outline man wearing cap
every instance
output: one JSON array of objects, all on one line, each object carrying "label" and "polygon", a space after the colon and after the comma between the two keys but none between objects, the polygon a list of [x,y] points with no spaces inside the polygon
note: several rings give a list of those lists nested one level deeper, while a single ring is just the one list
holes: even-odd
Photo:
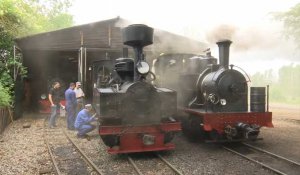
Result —
[{"label": "man wearing cap", "polygon": [[81,82],[76,82],[76,86],[74,90],[74,91],[76,95],[77,103],[76,114],[78,114],[78,112],[84,108],[84,97],[85,95],[82,89],[81,88]]},{"label": "man wearing cap", "polygon": [[76,119],[74,126],[77,131],[78,131],[77,136],[77,137],[82,138],[88,137],[87,133],[90,132],[96,128],[96,126],[90,123],[97,120],[96,113],[92,116],[91,115],[92,109],[92,105],[90,104],[88,104],[84,106],[86,107],[80,111],[77,116]]}]

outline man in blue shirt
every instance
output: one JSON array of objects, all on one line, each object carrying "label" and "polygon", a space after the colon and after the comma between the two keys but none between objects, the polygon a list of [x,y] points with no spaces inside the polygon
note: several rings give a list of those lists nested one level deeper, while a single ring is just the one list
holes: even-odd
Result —
[{"label": "man in blue shirt", "polygon": [[77,131],[78,131],[77,136],[80,138],[84,138],[88,136],[87,133],[90,132],[96,128],[96,126],[91,124],[91,122],[96,121],[97,119],[95,116],[97,115],[95,114],[92,116],[91,117],[92,106],[91,104],[87,104],[84,109],[81,110],[78,114],[74,125]]},{"label": "man in blue shirt", "polygon": [[75,84],[71,82],[69,87],[65,92],[66,105],[67,119],[67,126],[69,130],[74,130],[74,123],[76,115],[76,111],[77,103],[75,92],[73,91],[75,87]]}]

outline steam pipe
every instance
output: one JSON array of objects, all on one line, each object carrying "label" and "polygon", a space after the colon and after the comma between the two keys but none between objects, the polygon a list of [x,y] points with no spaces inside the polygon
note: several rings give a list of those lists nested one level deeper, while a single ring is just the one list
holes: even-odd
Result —
[{"label": "steam pipe", "polygon": [[222,40],[215,43],[218,45],[219,49],[219,64],[225,68],[228,68],[229,62],[229,49],[231,43],[233,43],[229,40]]},{"label": "steam pipe", "polygon": [[269,85],[267,85],[267,112],[269,112]]},{"label": "steam pipe", "polygon": [[83,87],[85,91],[83,92],[87,92],[86,88],[88,87],[86,87],[87,83],[86,85],[87,73],[87,50],[85,46],[84,51],[84,78]]},{"label": "steam pipe", "polygon": [[[205,111],[206,113],[208,108],[207,104],[207,100],[206,95],[205,96]],[[204,85],[205,89],[204,87],[205,91],[205,94],[206,94],[207,94],[206,91],[206,85]]]},{"label": "steam pipe", "polygon": [[124,47],[123,49],[122,56],[123,54],[123,58],[128,58],[128,48]]},{"label": "steam pipe", "polygon": [[82,62],[83,56],[83,47],[81,46],[79,51],[78,66],[78,72],[79,70],[78,75],[78,81],[82,81],[83,75],[82,76],[83,71],[82,73],[83,65],[83,60]]},{"label": "steam pipe", "polygon": [[143,47],[133,47],[134,49],[136,61],[136,63],[139,63],[142,59],[143,61]]}]

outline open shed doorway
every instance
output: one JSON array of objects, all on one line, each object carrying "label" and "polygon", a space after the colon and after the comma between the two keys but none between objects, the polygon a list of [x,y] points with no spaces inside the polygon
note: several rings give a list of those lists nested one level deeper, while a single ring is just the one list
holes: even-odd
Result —
[{"label": "open shed doorway", "polygon": [[61,85],[61,98],[64,99],[64,94],[65,90],[69,87],[69,82],[76,82],[78,77],[78,51],[45,51],[40,50],[36,51],[27,51],[23,52],[24,58],[24,66],[26,66],[28,71],[28,75],[25,81],[25,85],[24,94],[25,98],[24,101],[24,105],[25,111],[35,111],[42,110],[40,105],[41,97],[43,96],[47,98],[43,100],[48,100],[48,94],[49,90],[54,82],[58,81]]},{"label": "open shed doorway", "polygon": [[[25,103],[24,105],[25,111],[38,111],[41,113],[49,113],[50,108],[49,107],[48,93],[54,82],[58,81],[61,85],[61,99],[64,100],[64,91],[68,88],[70,83],[79,81],[83,84],[82,88],[85,94],[85,103],[92,103],[93,91],[94,86],[96,83],[99,71],[99,67],[103,66],[104,61],[109,62],[109,70],[111,71],[114,60],[123,56],[122,49],[110,49],[88,48],[81,47],[77,50],[67,51],[45,51],[41,50],[37,51],[27,51],[23,52],[24,58],[24,66],[26,66],[28,70],[28,76],[25,81]],[[45,99],[41,99],[42,95]]]}]

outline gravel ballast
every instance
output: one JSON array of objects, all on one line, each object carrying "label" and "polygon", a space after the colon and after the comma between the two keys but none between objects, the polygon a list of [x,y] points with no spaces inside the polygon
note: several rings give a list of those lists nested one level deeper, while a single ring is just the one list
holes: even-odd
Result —
[{"label": "gravel ballast", "polygon": [[[52,173],[52,164],[43,137],[43,129],[45,116],[37,114],[32,115],[28,115],[10,124],[0,137],[0,174],[10,175],[11,174],[39,174],[44,171],[47,175]],[[273,173],[254,163],[248,161],[223,149],[218,144],[198,143],[189,142],[181,133],[172,141],[177,145],[174,151],[161,152],[160,154],[184,174],[271,174]],[[273,121],[275,128],[263,128],[260,135],[264,140],[250,143],[251,144],[291,159],[300,162],[300,129],[299,114],[300,109],[279,108],[276,105],[273,109]],[[101,140],[96,130],[89,133],[91,140],[76,138],[76,131],[66,131],[70,136],[96,165],[106,174],[137,174],[132,166],[128,161],[126,155],[111,155],[106,152],[107,148]],[[154,168],[163,169],[160,163],[153,165],[149,164],[138,156],[134,159],[140,159],[139,165],[147,164]],[[58,121],[58,127],[65,129],[65,118],[61,117]],[[157,174],[164,174],[164,170],[152,171],[145,170],[151,174],[154,172]],[[26,128],[22,127],[24,123],[30,123],[30,127]]]}]

